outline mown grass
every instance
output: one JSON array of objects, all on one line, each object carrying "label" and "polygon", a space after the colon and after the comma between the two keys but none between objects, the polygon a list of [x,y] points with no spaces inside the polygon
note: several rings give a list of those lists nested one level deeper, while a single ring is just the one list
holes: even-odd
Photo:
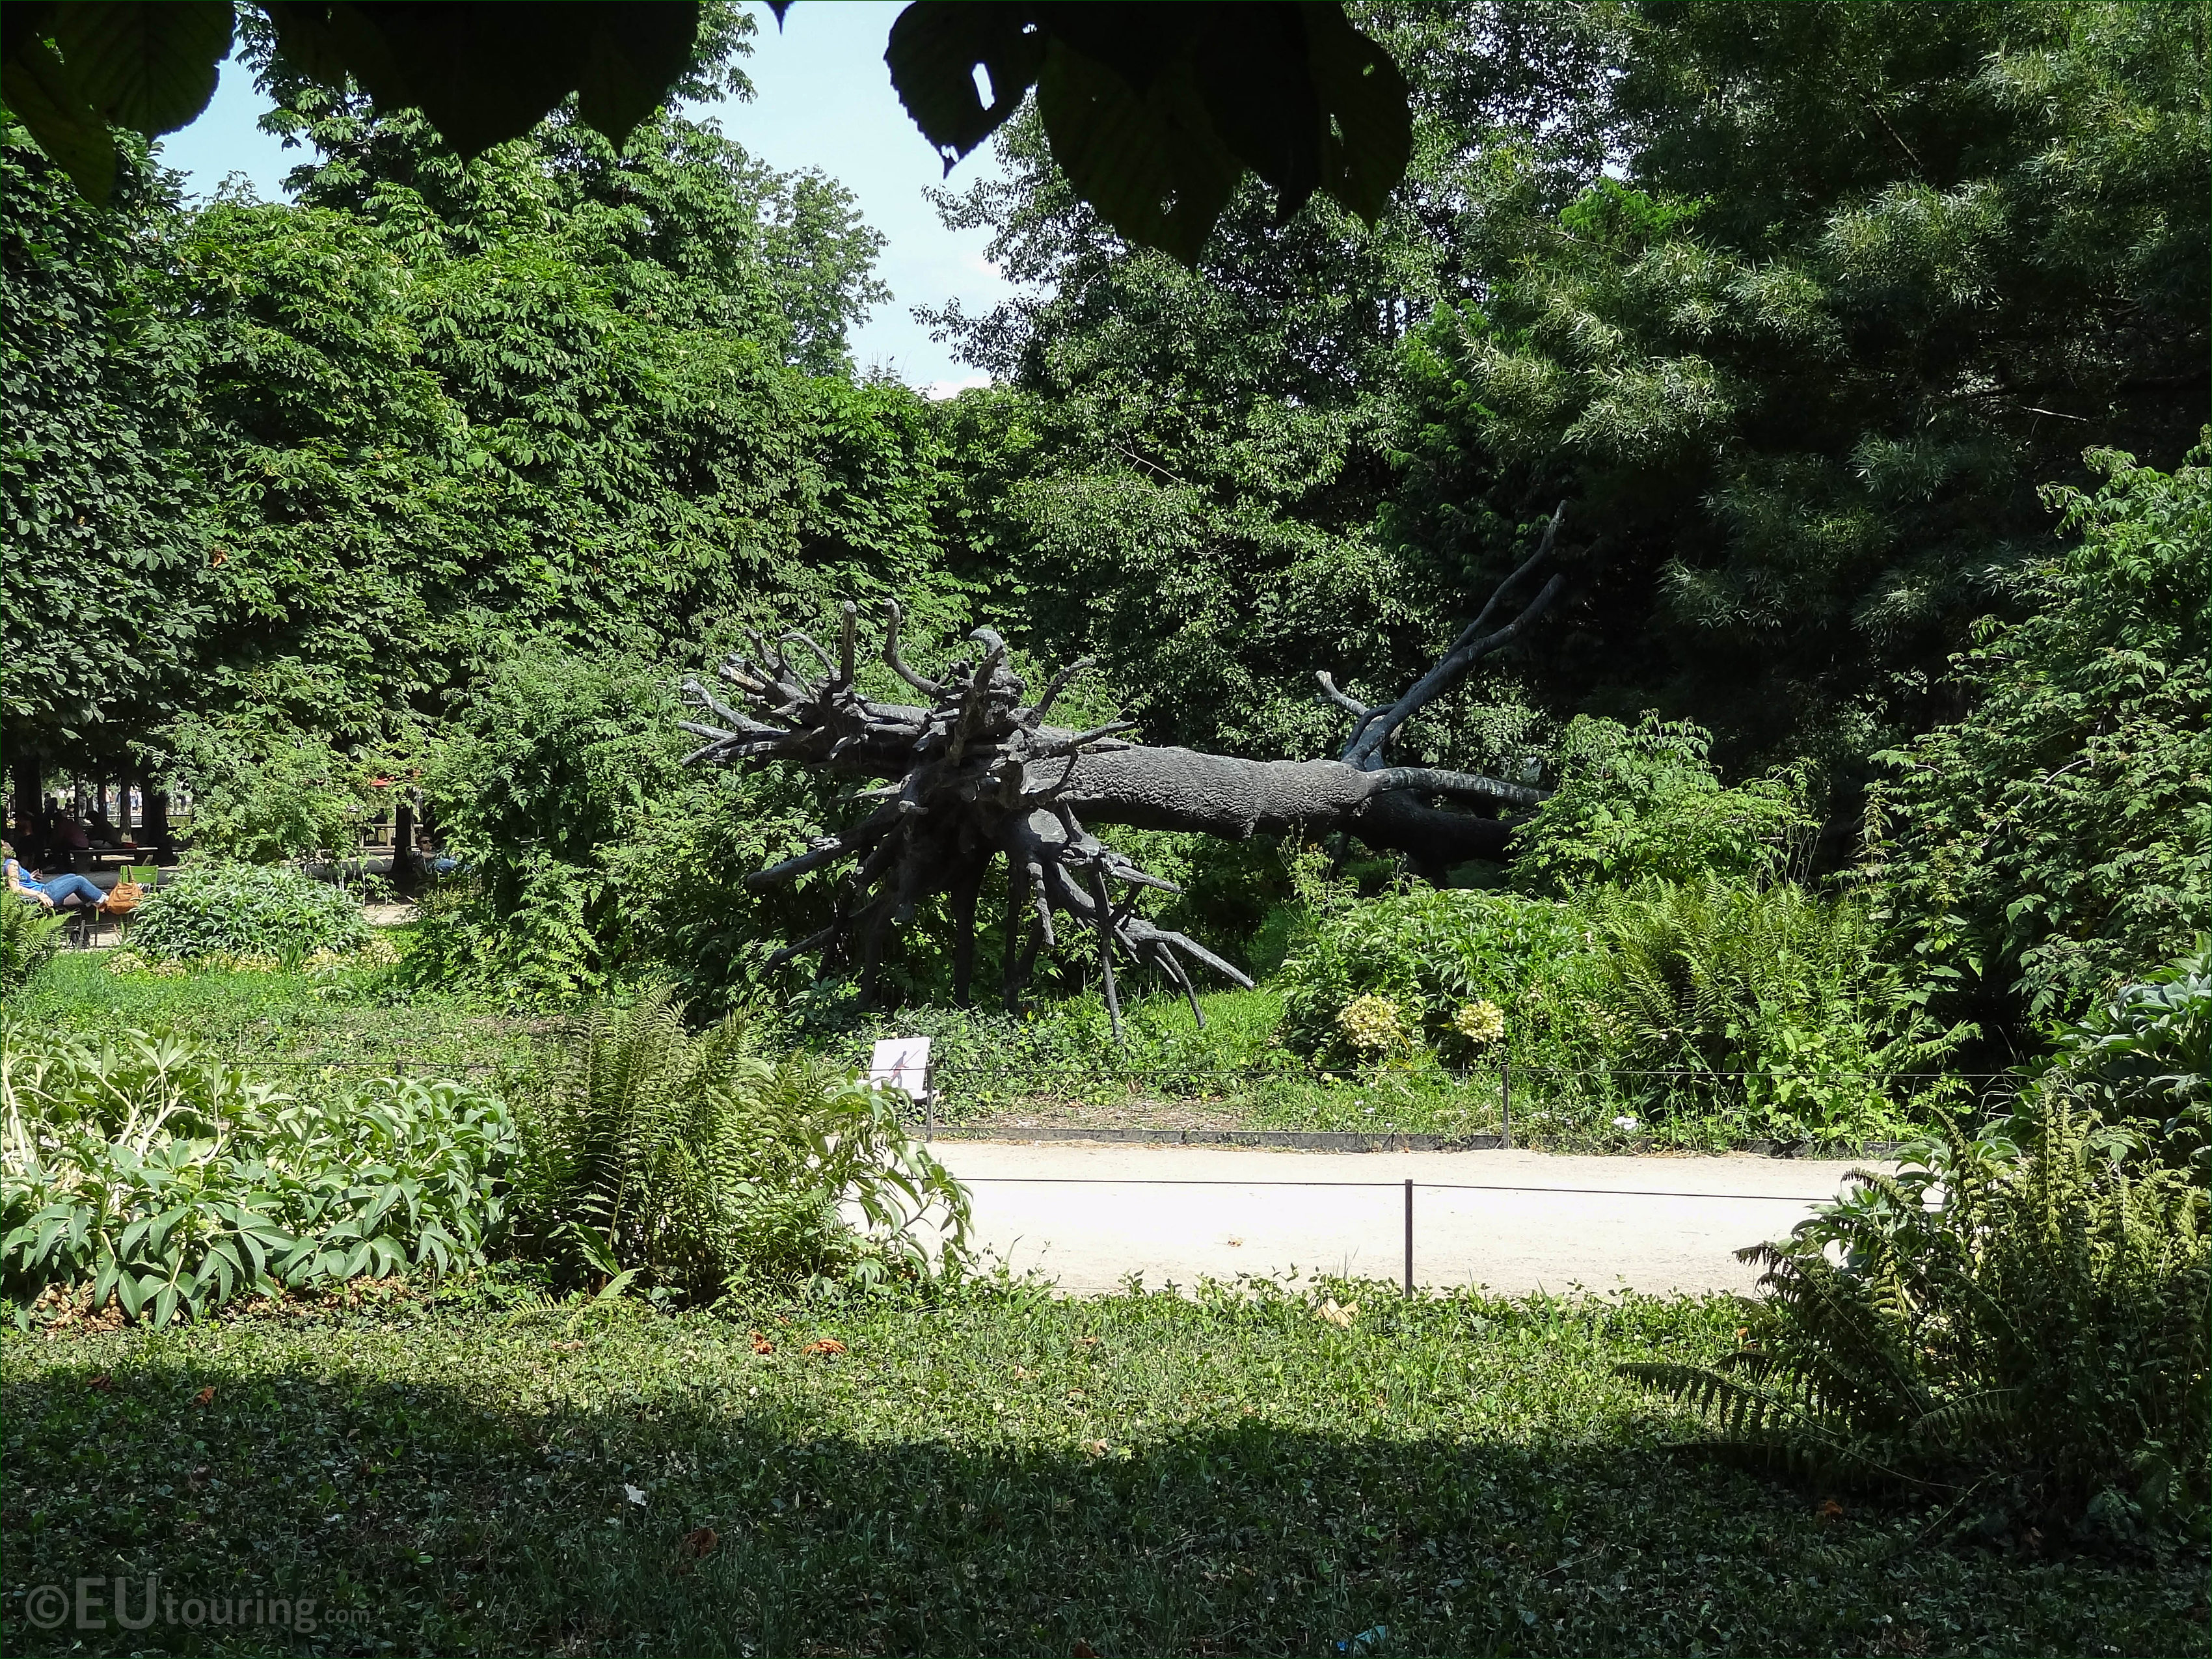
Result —
[{"label": "mown grass", "polygon": [[568,1023],[559,1012],[528,1017],[476,1000],[452,994],[415,995],[399,987],[387,969],[354,966],[327,974],[203,969],[173,977],[109,973],[106,951],[64,952],[2,1006],[11,1015],[37,1024],[92,1031],[125,1028],[173,1032],[198,1039],[221,1053],[263,1066],[278,1063],[441,1074],[489,1073],[527,1061],[534,1038],[556,1034]]},{"label": "mown grass", "polygon": [[[749,1304],[717,1316],[656,1315],[634,1303],[530,1309],[483,1286],[423,1301],[344,1302],[167,1332],[0,1338],[6,1407],[6,1651],[513,1654],[1316,1653],[1380,1626],[1379,1653],[2183,1653],[2205,1650],[2204,1561],[2045,1558],[2008,1536],[1961,1545],[1931,1514],[1745,1473],[1675,1445],[1696,1431],[1612,1374],[1622,1358],[1707,1358],[1735,1339],[1729,1303],[1401,1301],[1381,1285],[1328,1287],[1360,1309],[1348,1329],[1324,1322],[1310,1298],[1267,1291],[1067,1301],[1000,1284],[920,1301]],[[179,1597],[313,1597],[316,1632],[183,1626],[40,1632],[23,1618],[34,1586],[155,1572]]]}]

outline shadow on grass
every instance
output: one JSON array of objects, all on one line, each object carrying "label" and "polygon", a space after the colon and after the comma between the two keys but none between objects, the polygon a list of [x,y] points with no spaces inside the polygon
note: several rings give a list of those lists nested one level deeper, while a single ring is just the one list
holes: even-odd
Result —
[{"label": "shadow on grass", "polygon": [[[1319,1432],[1245,1412],[1089,1431],[1080,1389],[1017,1393],[1021,1414],[997,1429],[972,1398],[931,1402],[929,1377],[819,1392],[842,1358],[801,1362],[787,1344],[772,1376],[731,1328],[670,1321],[626,1340],[657,1348],[659,1370],[635,1368],[645,1348],[525,1338],[401,1349],[412,1376],[313,1352],[319,1338],[137,1337],[77,1355],[21,1343],[7,1358],[7,1653],[1325,1653],[1364,1631],[1375,1653],[2201,1651],[2202,1568],[2037,1561],[1997,1551],[1911,1548],[1918,1516],[1875,1512],[1823,1520],[1819,1497],[1644,1444],[1561,1437],[1538,1423],[1409,1432],[1381,1407],[1355,1431]],[[212,1622],[215,1602],[309,1601],[313,1630]],[[112,1615],[116,1574],[135,1620],[153,1573],[167,1597],[145,1629],[124,1629]],[[488,1408],[480,1385],[490,1373],[536,1379],[510,1405]],[[961,1434],[912,1426],[934,1407],[968,1413]]]}]

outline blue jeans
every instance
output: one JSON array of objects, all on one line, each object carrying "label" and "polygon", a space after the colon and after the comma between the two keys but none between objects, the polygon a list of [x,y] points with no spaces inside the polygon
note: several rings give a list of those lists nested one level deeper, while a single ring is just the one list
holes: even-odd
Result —
[{"label": "blue jeans", "polygon": [[[105,896],[96,885],[85,877],[71,872],[40,878],[35,884],[58,908],[64,900],[75,896],[86,907],[97,906],[104,901]],[[26,886],[33,884],[27,879]]]}]

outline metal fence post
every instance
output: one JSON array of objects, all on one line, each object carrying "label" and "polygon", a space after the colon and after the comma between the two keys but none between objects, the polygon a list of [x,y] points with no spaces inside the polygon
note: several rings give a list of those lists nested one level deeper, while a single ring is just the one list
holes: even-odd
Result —
[{"label": "metal fence post", "polygon": [[1404,1295],[1410,1298],[1414,1295],[1413,1267],[1413,1180],[1408,1176],[1404,1182]]},{"label": "metal fence post", "polygon": [[1510,1059],[1501,1059],[1500,1066],[1502,1114],[1502,1146],[1510,1150],[1512,1146],[1510,1109],[1511,1104],[1510,1065]]}]

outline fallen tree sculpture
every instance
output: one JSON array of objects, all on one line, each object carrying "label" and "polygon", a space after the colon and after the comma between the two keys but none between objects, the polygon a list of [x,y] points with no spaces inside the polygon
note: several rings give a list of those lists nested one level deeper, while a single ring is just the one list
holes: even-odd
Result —
[{"label": "fallen tree sculpture", "polygon": [[1471,858],[1498,856],[1512,832],[1510,822],[1438,805],[1439,799],[1508,810],[1535,806],[1539,791],[1470,773],[1382,764],[1389,740],[1406,722],[1554,603],[1564,580],[1556,571],[1509,624],[1489,628],[1506,594],[1551,556],[1560,514],[1554,513],[1533,556],[1510,575],[1446,655],[1395,703],[1370,708],[1320,677],[1325,696],[1352,715],[1353,731],[1340,760],[1261,762],[1127,741],[1127,720],[1081,731],[1048,724],[1054,705],[1090,659],[1062,668],[1033,702],[998,633],[979,627],[969,636],[979,653],[933,681],[914,671],[899,652],[900,607],[888,600],[883,662],[923,699],[915,705],[884,703],[863,696],[856,684],[857,609],[845,603],[836,654],[795,629],[771,640],[749,631],[752,654],[732,654],[717,671],[744,706],[732,706],[694,678],[684,689],[717,724],[684,721],[683,728],[707,740],[686,763],[782,761],[881,783],[855,798],[878,803],[854,823],[747,879],[760,887],[849,861],[827,927],[777,953],[769,965],[814,951],[856,972],[864,1000],[872,997],[887,937],[935,894],[948,896],[955,927],[954,996],[969,1001],[974,968],[975,908],[993,860],[1006,860],[1009,906],[1001,973],[1006,1006],[1015,1009],[1042,945],[1057,945],[1057,916],[1095,938],[1103,994],[1117,1036],[1121,1018],[1115,956],[1161,969],[1202,1018],[1190,972],[1195,963],[1249,988],[1248,976],[1184,934],[1157,927],[1138,912],[1146,888],[1177,890],[1096,837],[1092,825],[1115,824],[1241,837],[1291,831],[1315,836],[1347,830],[1374,848],[1402,851],[1429,879]]}]

